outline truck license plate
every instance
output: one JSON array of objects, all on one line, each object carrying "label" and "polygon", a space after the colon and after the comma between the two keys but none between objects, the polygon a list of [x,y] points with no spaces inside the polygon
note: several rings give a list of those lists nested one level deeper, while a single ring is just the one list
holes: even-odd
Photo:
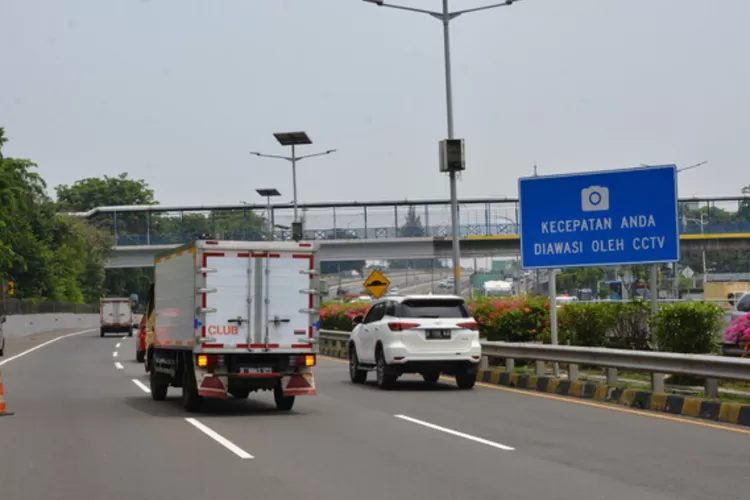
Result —
[{"label": "truck license plate", "polygon": [[250,367],[239,367],[239,374],[268,374],[273,373],[273,368],[265,366],[261,367],[255,366]]}]

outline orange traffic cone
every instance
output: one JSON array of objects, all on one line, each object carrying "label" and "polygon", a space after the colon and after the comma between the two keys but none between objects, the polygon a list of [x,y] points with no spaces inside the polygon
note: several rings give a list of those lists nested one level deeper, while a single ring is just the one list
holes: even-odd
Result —
[{"label": "orange traffic cone", "polygon": [[13,413],[7,410],[7,406],[5,401],[4,392],[4,388],[2,375],[2,371],[0,371],[0,417],[13,415]]}]

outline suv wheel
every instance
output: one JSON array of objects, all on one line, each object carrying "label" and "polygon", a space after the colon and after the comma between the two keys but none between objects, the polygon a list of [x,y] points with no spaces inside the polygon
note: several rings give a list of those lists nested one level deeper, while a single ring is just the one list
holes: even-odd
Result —
[{"label": "suv wheel", "polygon": [[468,390],[472,389],[475,385],[476,381],[476,373],[470,372],[460,372],[456,374],[456,380],[458,388],[464,390]]},{"label": "suv wheel", "polygon": [[380,389],[391,389],[397,380],[398,376],[392,373],[387,364],[382,349],[378,349],[376,356],[376,365],[377,383]]},{"label": "suv wheel", "polygon": [[349,371],[351,382],[357,384],[365,384],[367,377],[367,371],[359,369],[359,364],[358,357],[356,353],[356,348],[352,345],[349,351]]}]

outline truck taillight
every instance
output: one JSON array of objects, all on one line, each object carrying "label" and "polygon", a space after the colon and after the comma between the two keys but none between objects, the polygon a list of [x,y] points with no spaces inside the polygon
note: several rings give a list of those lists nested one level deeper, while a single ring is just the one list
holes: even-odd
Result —
[{"label": "truck taillight", "polygon": [[421,326],[417,323],[395,322],[388,322],[388,326],[391,331],[400,331],[412,329]]},{"label": "truck taillight", "polygon": [[478,330],[478,323],[474,321],[469,321],[471,322],[467,322],[457,323],[457,327],[471,330]]},{"label": "truck taillight", "polygon": [[205,355],[207,354],[202,354],[197,356],[197,366],[202,368],[213,367],[219,365],[223,363],[223,356],[211,354]]},{"label": "truck taillight", "polygon": [[316,365],[316,359],[315,355],[299,355],[297,356],[291,356],[290,361],[290,366],[298,366],[311,367]]}]

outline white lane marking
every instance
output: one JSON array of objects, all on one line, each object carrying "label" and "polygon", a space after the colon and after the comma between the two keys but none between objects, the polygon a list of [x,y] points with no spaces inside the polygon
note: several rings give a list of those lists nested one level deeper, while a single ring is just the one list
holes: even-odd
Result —
[{"label": "white lane marking", "polygon": [[27,350],[8,358],[4,360],[0,361],[0,367],[14,360],[22,357],[30,353],[48,345],[63,339],[79,335],[93,331],[97,329],[88,329],[86,330],[80,331],[62,335],[51,340],[45,342]]},{"label": "white lane marking", "polygon": [[124,340],[128,337],[126,336],[124,336],[120,339]]},{"label": "white lane marking", "polygon": [[118,356],[118,352],[116,351],[114,352],[113,353],[113,357],[117,357]]},{"label": "white lane marking", "polygon": [[146,393],[151,393],[151,391],[149,387],[148,387],[140,381],[136,379],[132,379],[132,382],[143,391]]},{"label": "white lane marking", "polygon": [[231,442],[210,428],[193,418],[185,418],[186,421],[214,440],[238,456],[242,459],[253,459],[254,457]]},{"label": "white lane marking", "polygon": [[436,430],[459,437],[506,451],[514,451],[515,448],[464,433],[453,430],[413,418],[403,415],[395,415],[395,417],[404,420],[420,425]]},{"label": "white lane marking", "polygon": [[120,348],[121,344],[122,343],[117,343],[115,346],[115,348]]},{"label": "white lane marking", "polygon": [[123,370],[124,368],[124,367],[121,363],[117,362],[113,363],[118,370]]}]

